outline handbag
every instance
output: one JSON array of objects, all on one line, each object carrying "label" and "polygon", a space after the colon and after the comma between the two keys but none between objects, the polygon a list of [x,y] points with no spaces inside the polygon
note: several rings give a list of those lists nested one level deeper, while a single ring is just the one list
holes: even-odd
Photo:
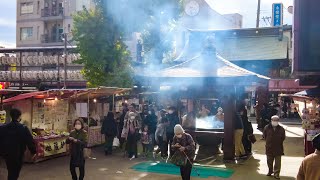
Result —
[{"label": "handbag", "polygon": [[252,134],[248,135],[248,140],[253,144],[257,141],[255,136],[253,135],[255,134]]},{"label": "handbag", "polygon": [[186,166],[187,162],[187,158],[186,155],[181,152],[177,150],[170,159],[170,162],[175,165],[178,166]]},{"label": "handbag", "polygon": [[84,148],[83,150],[84,158],[87,159],[91,156],[91,149],[87,148]]},{"label": "handbag", "polygon": [[113,141],[113,147],[119,147],[120,146],[120,142],[118,138],[116,136]]}]

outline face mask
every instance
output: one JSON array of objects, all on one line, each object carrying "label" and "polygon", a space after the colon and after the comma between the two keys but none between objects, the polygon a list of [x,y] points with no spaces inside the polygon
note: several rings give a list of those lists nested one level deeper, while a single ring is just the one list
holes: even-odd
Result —
[{"label": "face mask", "polygon": [[220,115],[223,113],[221,112],[216,113],[219,115]]},{"label": "face mask", "polygon": [[279,123],[275,121],[271,121],[272,126],[274,127],[278,126]]},{"label": "face mask", "polygon": [[151,111],[147,111],[149,112],[147,113],[151,115],[152,114]]},{"label": "face mask", "polygon": [[135,119],[135,116],[130,116],[130,119],[133,120]]},{"label": "face mask", "polygon": [[173,114],[173,111],[171,110],[167,113],[172,114]]},{"label": "face mask", "polygon": [[182,138],[182,134],[178,135],[175,136],[178,138]]},{"label": "face mask", "polygon": [[75,129],[78,130],[79,130],[83,127],[81,125],[77,124],[76,126],[75,124]]}]

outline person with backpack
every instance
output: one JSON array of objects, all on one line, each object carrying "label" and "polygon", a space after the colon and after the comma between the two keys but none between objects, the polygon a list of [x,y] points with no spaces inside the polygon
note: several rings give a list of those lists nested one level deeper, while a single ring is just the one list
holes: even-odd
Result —
[{"label": "person with backpack", "polygon": [[117,126],[114,118],[114,114],[112,112],[108,112],[107,116],[104,119],[103,124],[102,122],[101,134],[104,134],[105,138],[105,146],[104,151],[105,149],[105,155],[111,155],[112,153],[112,149],[114,137],[117,135]]},{"label": "person with backpack", "polygon": [[0,127],[0,152],[6,163],[8,174],[8,180],[17,180],[23,165],[24,156],[27,146],[34,159],[36,156],[36,146],[33,140],[33,138],[28,128],[20,123],[21,119],[21,111],[17,109],[11,109],[10,114],[12,121],[9,123]]}]

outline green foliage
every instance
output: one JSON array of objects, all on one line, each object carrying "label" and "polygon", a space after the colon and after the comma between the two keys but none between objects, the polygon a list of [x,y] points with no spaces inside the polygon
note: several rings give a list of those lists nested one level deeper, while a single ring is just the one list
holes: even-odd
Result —
[{"label": "green foliage", "polygon": [[74,22],[73,36],[75,41],[77,42],[77,49],[81,56],[81,58],[78,63],[84,64],[83,74],[88,81],[88,85],[91,87],[103,86],[124,87],[132,87],[132,72],[129,60],[129,52],[120,37],[120,31],[117,25],[111,20],[106,17],[103,9],[98,6],[94,9],[88,10],[84,9],[73,16]]}]

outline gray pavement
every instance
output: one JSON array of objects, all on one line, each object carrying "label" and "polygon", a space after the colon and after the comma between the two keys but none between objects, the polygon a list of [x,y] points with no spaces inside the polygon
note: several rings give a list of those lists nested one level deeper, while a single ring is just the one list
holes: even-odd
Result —
[{"label": "gray pavement", "polygon": [[[99,147],[94,149],[92,155],[94,158],[86,160],[86,180],[151,180],[179,180],[180,177],[171,175],[137,172],[129,168],[135,164],[145,160],[139,158],[131,161],[127,158],[123,158],[123,153],[115,153],[115,155],[106,158],[103,154],[102,148]],[[267,173],[267,165],[264,153],[264,141],[260,140],[261,136],[261,132],[254,127],[256,136],[258,140],[253,146],[254,155],[246,161],[238,164],[231,163],[227,164],[214,159],[219,159],[219,155],[211,161],[206,162],[205,164],[219,167],[233,169],[235,172],[233,176],[228,179],[237,180],[267,180],[274,179],[264,175]],[[285,156],[283,156],[282,161],[281,179],[286,180],[294,180],[304,155],[303,130],[298,125],[284,125],[287,137],[285,141]],[[53,159],[35,164],[25,164],[21,173],[21,180],[69,180],[71,179],[69,171],[69,157],[61,157],[59,158]],[[5,179],[4,177],[6,173],[3,168],[0,168],[0,180]],[[221,178],[217,178],[211,177],[210,180],[221,180]],[[197,180],[202,178],[191,177],[191,179]]]}]

